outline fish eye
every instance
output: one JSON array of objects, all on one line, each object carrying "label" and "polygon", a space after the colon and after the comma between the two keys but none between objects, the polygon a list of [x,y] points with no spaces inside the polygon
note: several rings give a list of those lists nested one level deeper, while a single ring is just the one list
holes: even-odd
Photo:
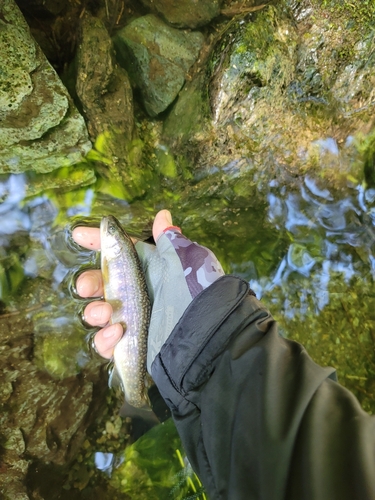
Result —
[{"label": "fish eye", "polygon": [[115,233],[116,229],[115,225],[113,224],[109,224],[108,226],[108,230],[109,234],[113,235]]}]

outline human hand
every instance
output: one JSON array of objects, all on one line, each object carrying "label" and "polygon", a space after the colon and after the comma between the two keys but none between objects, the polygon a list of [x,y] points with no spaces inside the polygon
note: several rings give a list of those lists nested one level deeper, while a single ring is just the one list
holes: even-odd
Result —
[{"label": "human hand", "polygon": [[[153,236],[157,246],[141,242],[136,242],[136,249],[140,258],[146,278],[147,285],[152,307],[152,311],[149,329],[147,367],[150,374],[152,362],[157,354],[189,304],[195,296],[217,279],[224,274],[220,264],[212,252],[206,248],[192,242],[182,235],[180,229],[172,226],[171,214],[166,210],[162,210],[156,215],[153,226]],[[101,356],[108,359],[112,357],[114,347],[121,338],[123,334],[122,326],[118,323],[111,325],[109,323],[112,312],[111,305],[103,301],[95,301],[88,304],[84,311],[85,321],[91,325],[101,327],[94,339],[96,349]],[[76,288],[79,295],[84,298],[103,296],[103,282],[101,270],[90,270],[82,273],[77,279]],[[73,238],[79,245],[92,250],[100,250],[100,229],[80,226],[74,229],[72,234]]]}]

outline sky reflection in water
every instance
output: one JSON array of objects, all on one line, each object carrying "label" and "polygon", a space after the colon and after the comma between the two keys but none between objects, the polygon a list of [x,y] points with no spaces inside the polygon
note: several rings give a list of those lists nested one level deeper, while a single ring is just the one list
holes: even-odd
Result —
[{"label": "sky reflection in water", "polygon": [[[375,219],[375,210],[372,205],[375,199],[375,189],[366,189],[360,185],[347,191],[344,198],[336,200],[327,188],[319,188],[313,178],[306,176],[298,193],[290,193],[283,187],[279,187],[273,183],[268,198],[268,219],[280,230],[287,229],[291,242],[286,254],[279,264],[273,276],[251,280],[250,284],[259,297],[270,292],[276,287],[284,286],[290,281],[296,281],[296,274],[305,277],[311,277],[306,288],[306,280],[301,279],[300,300],[300,310],[289,307],[287,298],[284,307],[284,314],[288,317],[293,317],[295,313],[304,314],[307,310],[307,295],[311,295],[317,312],[329,303],[329,290],[330,276],[332,272],[341,273],[345,282],[349,282],[352,277],[361,270],[375,276],[375,259],[372,254],[375,237],[374,225]],[[360,249],[361,258],[353,251],[353,247]],[[362,260],[360,267],[357,261]]]},{"label": "sky reflection in water", "polygon": [[[375,189],[366,189],[360,185],[354,188],[348,189],[341,199],[336,199],[327,187],[320,187],[313,178],[306,176],[301,184],[299,192],[289,192],[285,186],[280,186],[275,180],[270,183],[268,196],[268,219],[276,229],[289,235],[290,241],[289,247],[271,276],[262,276],[249,282],[260,299],[265,292],[269,293],[276,287],[284,286],[291,280],[296,281],[296,274],[302,278],[310,277],[310,286],[306,287],[306,282],[301,283],[300,309],[297,313],[304,313],[304,297],[309,295],[313,296],[317,312],[329,303],[329,292],[330,272],[340,272],[347,283],[360,268],[355,262],[360,259],[352,248],[360,248],[362,261],[361,269],[375,277],[375,258],[372,254],[372,248],[375,238],[375,209],[373,205],[375,198]],[[28,233],[32,240],[38,243],[37,251],[32,245],[23,260],[25,276],[36,277],[42,272],[48,260],[56,287],[62,281],[69,268],[55,260],[56,249],[51,248],[51,230],[58,211],[46,195],[40,196],[24,202],[26,182],[23,175],[10,175],[6,180],[0,183],[0,241],[3,249],[9,247],[16,233]],[[67,218],[77,215],[89,216],[95,195],[93,189],[87,189],[83,201],[67,210]],[[286,302],[284,311],[287,316],[292,316],[296,311],[288,307]],[[334,152],[334,146],[326,141],[322,147]],[[41,252],[45,253],[42,259]]]}]

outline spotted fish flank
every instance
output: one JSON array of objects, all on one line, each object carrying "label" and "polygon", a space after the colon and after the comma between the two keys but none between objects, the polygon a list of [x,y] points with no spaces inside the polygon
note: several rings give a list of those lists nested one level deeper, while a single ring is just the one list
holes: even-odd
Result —
[{"label": "spotted fish flank", "polygon": [[151,308],[144,276],[138,256],[133,243],[130,238],[113,216],[107,216],[102,218],[100,229],[101,243],[101,264],[104,286],[104,296],[106,301],[111,304],[113,311],[110,323],[122,323],[125,333],[114,349],[114,367],[115,375],[120,379],[126,401],[134,407],[144,407],[148,402],[145,385],[146,371],[147,339]]}]

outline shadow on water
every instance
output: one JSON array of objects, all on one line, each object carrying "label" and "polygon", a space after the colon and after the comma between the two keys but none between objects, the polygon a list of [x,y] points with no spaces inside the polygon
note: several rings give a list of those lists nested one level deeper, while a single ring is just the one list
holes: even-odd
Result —
[{"label": "shadow on water", "polygon": [[[0,320],[7,323],[12,340],[2,354],[4,387],[2,398],[7,418],[13,413],[14,380],[25,392],[24,406],[31,405],[33,398],[40,404],[35,388],[40,392],[43,405],[51,396],[63,401],[71,390],[74,396],[58,407],[57,414],[48,415],[40,411],[31,424],[27,419],[20,422],[28,452],[30,487],[34,490],[38,482],[41,494],[53,487],[42,476],[57,477],[62,498],[88,498],[95,492],[115,498],[144,498],[159,498],[172,489],[182,469],[176,452],[181,446],[173,430],[157,427],[134,444],[132,419],[120,414],[117,400],[107,391],[105,367],[92,358],[88,344],[92,332],[85,329],[79,317],[85,302],[78,300],[72,289],[73,277],[85,266],[98,267],[96,252],[83,252],[71,241],[69,230],[78,220],[98,224],[100,213],[115,213],[131,233],[148,236],[155,207],[146,199],[143,213],[137,201],[131,205],[112,197],[99,195],[91,188],[80,189],[72,205],[62,210],[48,194],[24,200],[26,178],[21,175],[11,175],[0,182],[0,237],[1,241],[0,290],[3,314]],[[182,187],[185,196],[167,204],[187,235],[212,248],[221,260],[226,271],[243,277],[270,308],[280,325],[282,334],[303,343],[317,364],[336,366],[340,381],[355,393],[365,410],[374,412],[374,280],[375,190],[355,184],[337,193],[306,175],[293,190],[275,181],[249,201],[243,196],[215,194],[214,187],[219,180],[215,171],[208,177],[212,190],[201,189],[208,178]],[[54,422],[46,439],[46,451],[30,446],[31,432],[39,432],[37,419]],[[77,428],[67,436],[66,443],[59,442],[61,426],[68,419],[69,423],[78,422]],[[68,418],[74,398],[81,403],[86,400],[85,413]],[[169,461],[174,462],[172,480],[160,473]],[[82,377],[90,381],[91,401],[83,389]],[[173,443],[162,456],[163,440]],[[240,177],[240,183],[250,182],[250,176],[246,174]],[[22,377],[33,378],[33,391]],[[68,473],[63,467],[67,462],[72,464]],[[15,439],[15,427],[7,438]],[[154,485],[140,492],[149,481]],[[187,481],[185,473],[183,481],[185,495]],[[58,392],[65,384],[64,396]],[[92,419],[86,416],[89,407]],[[10,364],[9,355],[16,356]]]}]

